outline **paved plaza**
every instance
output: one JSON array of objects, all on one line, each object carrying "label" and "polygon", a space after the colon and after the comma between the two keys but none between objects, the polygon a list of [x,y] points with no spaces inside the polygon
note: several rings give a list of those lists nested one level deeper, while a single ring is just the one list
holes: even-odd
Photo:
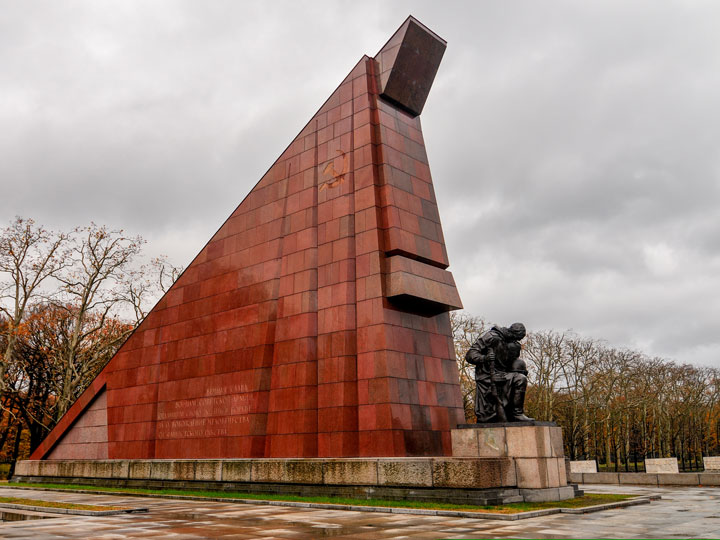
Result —
[{"label": "paved plaza", "polygon": [[331,537],[341,539],[392,539],[549,538],[720,538],[720,488],[655,488],[588,485],[583,488],[592,492],[618,492],[644,494],[660,494],[663,499],[649,504],[582,515],[560,514],[515,521],[506,521],[300,508],[211,502],[20,490],[6,487],[0,488],[0,496],[20,496],[49,500],[93,504],[105,504],[149,507],[148,513],[97,517],[75,516],[19,522],[0,523],[0,539],[21,539],[79,538],[88,539],[155,538],[190,539],[204,538],[245,539],[291,538],[305,540]]}]

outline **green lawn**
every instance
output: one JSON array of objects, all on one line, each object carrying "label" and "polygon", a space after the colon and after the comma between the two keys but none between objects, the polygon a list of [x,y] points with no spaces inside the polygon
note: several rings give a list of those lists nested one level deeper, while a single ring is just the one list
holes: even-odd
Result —
[{"label": "green lawn", "polygon": [[200,491],[169,489],[144,489],[61,484],[18,483],[12,482],[7,486],[41,487],[64,490],[81,490],[146,495],[163,495],[203,497],[265,501],[286,501],[344,505],[390,507],[464,511],[509,514],[545,509],[560,508],[578,508],[622,501],[636,496],[627,494],[587,494],[581,497],[564,501],[536,503],[511,503],[506,505],[488,506],[397,500],[359,499],[338,497],[302,496],[279,494],[256,494],[220,491]]}]

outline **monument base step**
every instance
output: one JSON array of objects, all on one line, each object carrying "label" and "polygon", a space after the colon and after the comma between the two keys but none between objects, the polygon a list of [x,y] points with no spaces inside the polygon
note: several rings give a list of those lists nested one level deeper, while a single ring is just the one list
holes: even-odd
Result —
[{"label": "monument base step", "polygon": [[478,505],[506,504],[511,502],[563,500],[577,496],[577,486],[567,485],[563,474],[562,483],[549,484],[546,477],[528,479],[523,460],[517,462],[510,458],[463,458],[434,457],[430,458],[313,458],[199,460],[67,460],[19,461],[16,466],[14,481],[37,483],[60,483],[115,487],[202,490],[213,490],[246,493],[267,493],[312,496],[332,496],[371,499],[430,501]]},{"label": "monument base step", "polygon": [[14,476],[12,481],[27,483],[43,483],[84,485],[98,487],[113,487],[143,489],[175,489],[191,491],[217,491],[222,492],[306,496],[318,496],[363,499],[402,500],[421,502],[437,502],[483,506],[525,502],[559,501],[580,496],[584,493],[575,484],[557,488],[533,489],[520,489],[516,488],[500,489],[421,488],[410,488],[374,486],[341,486],[280,484],[167,480],[60,477]]}]

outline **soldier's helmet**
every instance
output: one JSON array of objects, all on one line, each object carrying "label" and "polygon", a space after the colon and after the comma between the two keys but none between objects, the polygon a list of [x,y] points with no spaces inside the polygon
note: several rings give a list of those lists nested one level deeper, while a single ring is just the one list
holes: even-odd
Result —
[{"label": "soldier's helmet", "polygon": [[524,324],[517,322],[519,323],[513,323],[508,329],[517,340],[523,339],[526,335],[526,330]]}]

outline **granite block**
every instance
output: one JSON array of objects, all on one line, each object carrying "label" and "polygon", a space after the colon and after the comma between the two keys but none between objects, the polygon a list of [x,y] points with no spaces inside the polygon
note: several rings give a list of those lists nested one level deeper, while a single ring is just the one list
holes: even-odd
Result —
[{"label": "granite block", "polygon": [[515,457],[508,454],[506,439],[506,428],[483,428],[476,430],[478,439],[478,457]]},{"label": "granite block", "polygon": [[96,463],[78,460],[73,462],[72,461],[72,466],[73,476],[80,478],[91,478],[96,477]]},{"label": "granite block", "polygon": [[558,427],[549,427],[548,430],[550,438],[551,456],[553,457],[564,458],[564,445],[562,432],[562,428]]},{"label": "granite block", "polygon": [[[557,465],[553,459],[551,463],[549,458],[515,458],[515,465],[517,473],[517,486],[520,488],[543,488],[558,487],[559,482],[557,478]],[[555,485],[550,484],[549,468],[555,468]]]},{"label": "granite block", "polygon": [[[159,478],[161,479],[176,480],[174,481],[182,480],[186,481],[195,479],[195,475],[196,461],[188,460],[174,460],[170,462],[170,470],[167,478]],[[155,464],[153,464],[153,469],[155,469]]]},{"label": "granite block", "polygon": [[113,460],[112,463],[112,478],[128,478],[129,474],[129,470],[130,462],[127,460]]},{"label": "granite block", "polygon": [[328,460],[323,465],[323,484],[352,485],[377,485],[378,481],[378,465],[376,460]]},{"label": "granite block", "polygon": [[36,463],[39,465],[37,473],[41,476],[59,476],[59,466],[58,462],[54,461],[38,461],[34,462],[19,462],[16,466],[16,474],[33,474],[28,472],[24,473],[19,473],[18,468],[21,464],[30,463]]},{"label": "granite block", "polygon": [[557,463],[558,471],[559,486],[563,487],[568,485],[568,475],[569,477],[568,468],[568,464],[566,458],[555,458]]},{"label": "granite block", "polygon": [[146,479],[150,478],[151,468],[151,462],[148,460],[130,460],[129,463],[129,472],[128,477],[132,479]]},{"label": "granite block", "polygon": [[[560,487],[560,478],[558,462],[558,458],[547,458],[545,462],[547,467],[548,487]],[[564,469],[562,475],[564,478]],[[563,464],[563,470],[564,468],[564,462]]]},{"label": "granite block", "polygon": [[552,488],[534,489],[521,489],[520,491],[525,502],[535,502],[558,501],[566,499],[569,497],[561,497],[561,490],[557,486]]},{"label": "granite block", "polygon": [[218,460],[199,460],[195,462],[195,475],[194,479],[198,481],[220,481],[222,478],[222,461]]},{"label": "granite block", "polygon": [[524,427],[505,427],[508,457],[517,458],[546,458],[553,456],[550,436],[549,427],[545,426],[528,426]]},{"label": "granite block", "polygon": [[658,485],[658,478],[656,474],[640,473],[618,473],[618,483],[621,484],[650,485]]},{"label": "granite block", "polygon": [[91,477],[100,478],[113,478],[113,463],[109,461],[98,461],[93,464],[89,469],[91,473]]},{"label": "granite block", "polygon": [[231,461],[223,461],[222,466],[221,479],[225,482],[251,482],[251,471],[252,469],[251,460],[233,460]]},{"label": "granite block", "polygon": [[433,485],[433,471],[431,459],[379,459],[377,463],[378,471],[378,484],[382,486],[398,486],[421,487],[429,487]]},{"label": "granite block", "polygon": [[583,473],[583,483],[615,484],[619,484],[619,473],[611,472],[599,472],[597,473]]},{"label": "granite block", "polygon": [[276,482],[289,483],[320,484],[323,480],[323,465],[322,461],[316,460],[289,460],[253,460],[252,465],[251,480],[254,482]]},{"label": "granite block", "polygon": [[658,485],[673,485],[696,486],[700,484],[699,473],[660,473],[655,476],[657,476]]},{"label": "granite block", "polygon": [[45,464],[49,462],[34,461],[26,460],[21,460],[16,463],[15,474],[24,476],[27,475],[41,475],[41,463]]},{"label": "granite block", "polygon": [[57,464],[57,475],[61,477],[71,477],[75,476],[75,470],[73,461],[59,461]]},{"label": "granite block", "polygon": [[454,457],[474,457],[478,456],[478,435],[477,430],[471,429],[452,429],[451,434],[452,451]]},{"label": "granite block", "polygon": [[150,462],[150,478],[157,480],[172,480],[175,478],[173,477],[174,469],[173,471],[174,462],[170,460],[155,460]]},{"label": "granite block", "polygon": [[509,486],[514,486],[516,482],[516,475],[513,460],[506,458],[490,458],[482,459],[460,458],[440,458],[432,460],[433,472],[433,487],[470,488],[482,489]]},{"label": "granite block", "polygon": [[706,472],[699,474],[699,483],[704,486],[720,486],[720,473]]}]

